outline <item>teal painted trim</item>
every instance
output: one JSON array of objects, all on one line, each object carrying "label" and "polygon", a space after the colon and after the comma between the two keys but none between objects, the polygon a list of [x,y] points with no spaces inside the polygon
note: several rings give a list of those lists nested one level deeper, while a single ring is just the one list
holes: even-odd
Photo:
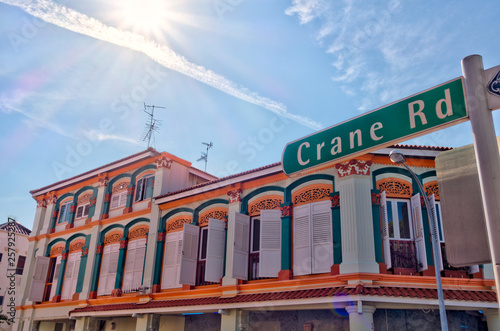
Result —
[{"label": "teal painted trim", "polygon": [[425,244],[427,261],[428,265],[430,265],[434,266],[433,254],[431,240],[431,234],[430,230],[428,217],[427,212],[427,208],[424,207],[426,206],[422,206],[422,219],[424,231],[425,232],[423,233],[428,235],[424,235]]},{"label": "teal painted trim", "polygon": [[147,241],[146,239],[146,248],[144,254],[143,265],[141,279],[141,286],[143,285],[144,275],[146,264],[147,247],[148,246]]},{"label": "teal painted trim", "polygon": [[161,220],[159,227],[158,232],[164,232],[166,229],[166,221],[172,216],[178,213],[184,212],[188,212],[192,214],[194,213],[194,210],[190,208],[184,207],[180,207],[182,208],[177,208],[169,212],[162,217]]},{"label": "teal painted trim", "polygon": [[199,223],[199,212],[211,205],[218,204],[229,204],[229,201],[224,199],[213,199],[203,203],[194,209],[193,214],[193,220],[192,224],[194,225],[198,225]]},{"label": "teal painted trim", "polygon": [[227,250],[227,244],[228,230],[226,226],[225,231],[225,239],[224,241],[225,245],[224,250],[223,267],[223,277],[225,277],[226,273],[226,268]]},{"label": "teal painted trim", "polygon": [[257,189],[249,193],[244,197],[242,199],[240,211],[243,214],[248,214],[248,204],[249,200],[257,195],[265,192],[269,192],[273,191],[283,193],[284,195],[285,189],[284,187],[276,186],[265,186]]},{"label": "teal painted trim", "polygon": [[422,180],[429,177],[437,177],[437,174],[435,170],[431,170],[433,171],[430,171],[423,173],[420,175],[419,176],[421,180]]},{"label": "teal painted trim", "polygon": [[97,193],[98,189],[97,187],[90,186],[86,186],[81,188],[74,194],[74,197],[73,202],[76,206],[78,199],[79,195],[84,192],[88,190],[92,190],[93,192],[93,197],[95,197]]},{"label": "teal painted trim", "polygon": [[300,185],[309,181],[320,180],[328,180],[332,182],[332,192],[335,192],[335,186],[334,177],[333,175],[321,174],[313,174],[315,175],[311,175],[303,177],[295,181],[289,185],[285,188],[285,194],[284,199],[285,199],[284,203],[291,202],[291,194],[294,188],[295,188]]},{"label": "teal painted trim", "polygon": [[161,273],[162,265],[164,250],[165,241],[157,241],[157,244],[155,257],[154,272],[153,281],[153,285],[157,285],[161,284]]},{"label": "teal painted trim", "polygon": [[100,270],[102,258],[102,253],[96,253],[96,259],[95,257],[93,272],[91,282],[90,291],[92,292],[96,292],[98,287],[98,282],[100,274]]},{"label": "teal painted trim", "polygon": [[80,262],[78,275],[76,288],[75,293],[81,293],[83,286],[84,279],[87,262],[88,254],[80,257]]},{"label": "teal painted trim", "polygon": [[65,250],[67,249],[66,240],[62,238],[57,238],[59,239],[55,239],[48,244],[47,247],[45,256],[50,257],[50,253],[53,246],[58,243],[61,242],[65,243]]},{"label": "teal painted trim", "polygon": [[142,222],[149,223],[150,223],[150,220],[147,218],[141,217],[143,218],[137,218],[130,222],[125,225],[123,235],[123,237],[128,239],[128,233],[131,227],[132,227],[137,224]]},{"label": "teal painted trim", "polygon": [[81,233],[77,233],[71,236],[66,240],[65,249],[67,251],[69,251],[69,247],[72,241],[80,237],[84,238],[88,237],[85,234]]},{"label": "teal painted trim", "polygon": [[[381,230],[380,209],[380,204],[372,204],[372,216],[373,222],[374,240],[375,258],[377,263],[384,263],[383,259],[382,238]],[[372,190],[371,193],[374,194],[378,194],[381,192],[378,190]]]},{"label": "teal painted trim", "polygon": [[110,226],[101,231],[99,239],[98,245],[103,243],[106,233],[114,229],[124,229],[124,226],[119,224],[114,224]]},{"label": "teal painted trim", "polygon": [[60,271],[59,270],[58,280],[55,293],[56,296],[61,295],[64,277],[67,262],[66,258],[65,260],[61,260]]},{"label": "teal painted trim", "polygon": [[134,186],[135,187],[136,180],[139,175],[143,172],[147,170],[156,170],[156,165],[153,165],[149,164],[151,165],[146,165],[141,167],[134,172],[131,177],[131,181],[130,186]]},{"label": "teal painted trim", "polygon": [[[74,193],[67,193],[63,195],[57,199],[56,205],[54,210],[59,211],[60,203],[68,197],[72,197],[74,197]],[[73,198],[73,200],[74,202],[74,198]]]},{"label": "teal painted trim", "polygon": [[373,189],[377,189],[376,184],[376,177],[383,174],[392,173],[403,175],[407,177],[408,177],[408,181],[411,181],[413,188],[416,184],[412,176],[406,169],[397,167],[385,167],[387,168],[378,169],[372,172]]},{"label": "teal painted trim", "polygon": [[[333,242],[334,256],[334,264],[338,264],[342,263],[342,239],[341,226],[341,222],[340,205],[335,207],[331,207],[332,219]],[[335,192],[331,195],[339,195],[339,192]]]},{"label": "teal painted trim", "polygon": [[[115,281],[115,285],[114,289],[121,289],[123,278],[124,272],[124,268],[126,256],[127,248],[120,248],[119,251],[118,262]],[[122,238],[119,242],[126,241],[128,240],[126,238]]]},{"label": "teal painted trim", "polygon": [[[281,218],[282,222],[281,225],[281,270],[292,270],[291,257],[291,238],[292,220],[292,216],[285,216]],[[291,206],[291,203],[283,203],[280,207]]]},{"label": "teal painted trim", "polygon": [[[132,207],[133,201],[133,199],[134,193],[130,193],[132,194],[127,194],[127,198],[125,207],[128,208]],[[129,187],[131,187],[130,185]]]}]

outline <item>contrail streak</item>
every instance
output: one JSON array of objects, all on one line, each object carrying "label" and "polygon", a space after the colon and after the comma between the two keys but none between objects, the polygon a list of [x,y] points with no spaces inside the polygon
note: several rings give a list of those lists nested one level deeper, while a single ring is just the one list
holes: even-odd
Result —
[{"label": "contrail streak", "polygon": [[299,115],[289,113],[283,104],[260,95],[236,84],[222,76],[215,73],[203,67],[190,62],[166,46],[159,44],[140,35],[108,26],[95,19],[59,4],[44,0],[21,1],[5,0],[0,0],[1,2],[18,7],[31,15],[65,29],[134,50],[143,53],[164,67],[174,70],[213,87],[232,96],[264,108],[274,113],[297,122],[302,125],[317,130],[323,127],[320,123]]}]

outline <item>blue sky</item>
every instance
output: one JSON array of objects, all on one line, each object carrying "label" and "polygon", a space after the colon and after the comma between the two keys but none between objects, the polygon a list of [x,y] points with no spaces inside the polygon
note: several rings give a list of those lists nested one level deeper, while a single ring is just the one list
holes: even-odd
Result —
[{"label": "blue sky", "polygon": [[[212,0],[163,1],[147,0],[96,1],[0,0],[0,153],[3,159],[0,165],[0,224],[12,216],[31,229],[36,205],[28,192],[146,149],[146,143],[141,140],[146,120],[143,103],[167,108],[154,111],[162,125],[153,145],[158,151],[167,151],[191,162],[202,170],[205,163],[196,161],[204,150],[203,142],[214,142],[209,154],[207,171],[220,177],[279,161],[286,143],[462,75],[460,60],[471,54],[482,54],[485,68],[500,64],[497,19],[500,8],[495,1],[440,1],[423,3],[415,0],[362,1],[290,0],[286,1]],[[469,122],[412,140],[408,143],[456,147],[472,143]],[[494,113],[495,124],[500,125],[499,115]]]}]

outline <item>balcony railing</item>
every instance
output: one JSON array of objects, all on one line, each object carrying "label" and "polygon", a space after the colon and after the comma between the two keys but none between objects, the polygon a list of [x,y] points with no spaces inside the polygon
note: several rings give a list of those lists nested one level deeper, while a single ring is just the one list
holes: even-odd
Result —
[{"label": "balcony railing", "polygon": [[211,282],[207,282],[205,281],[206,261],[204,260],[199,260],[197,264],[196,281],[196,286],[217,284],[219,283]]},{"label": "balcony railing", "polygon": [[417,262],[414,241],[410,240],[390,240],[390,247],[391,253],[392,267],[395,268],[417,269]]}]

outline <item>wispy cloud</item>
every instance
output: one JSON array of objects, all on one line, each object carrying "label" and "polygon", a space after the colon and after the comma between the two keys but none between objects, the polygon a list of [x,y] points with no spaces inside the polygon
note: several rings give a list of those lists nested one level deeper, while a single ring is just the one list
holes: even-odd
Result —
[{"label": "wispy cloud", "polygon": [[424,74],[414,69],[425,65],[430,68],[435,61],[435,54],[446,48],[446,41],[440,40],[439,35],[442,25],[430,17],[417,21],[408,21],[406,18],[412,4],[402,0],[393,0],[385,2],[359,4],[356,0],[346,0],[333,2],[325,0],[293,0],[292,5],[285,10],[285,14],[296,16],[300,24],[309,24],[315,31],[314,40],[332,56],[332,80],[341,85],[341,89],[350,97],[356,95],[357,109],[362,112],[378,107],[383,102],[391,102],[413,91],[415,81],[425,81]]},{"label": "wispy cloud", "polygon": [[183,74],[213,87],[223,92],[245,101],[259,106],[279,115],[290,119],[316,130],[321,128],[321,124],[308,118],[288,112],[286,106],[281,103],[260,95],[234,83],[226,78],[203,67],[190,62],[182,56],[177,54],[167,46],[159,44],[140,35],[124,31],[108,26],[93,18],[87,16],[74,10],[53,2],[45,0],[22,1],[0,0],[1,2],[18,7],[30,14],[45,21],[66,29],[143,53],[165,67]]},{"label": "wispy cloud", "polygon": [[92,130],[82,133],[88,138],[91,140],[98,141],[105,141],[109,140],[120,141],[136,145],[140,145],[142,144],[138,141],[134,139],[127,137],[114,134],[110,134],[101,132],[96,130]]}]

